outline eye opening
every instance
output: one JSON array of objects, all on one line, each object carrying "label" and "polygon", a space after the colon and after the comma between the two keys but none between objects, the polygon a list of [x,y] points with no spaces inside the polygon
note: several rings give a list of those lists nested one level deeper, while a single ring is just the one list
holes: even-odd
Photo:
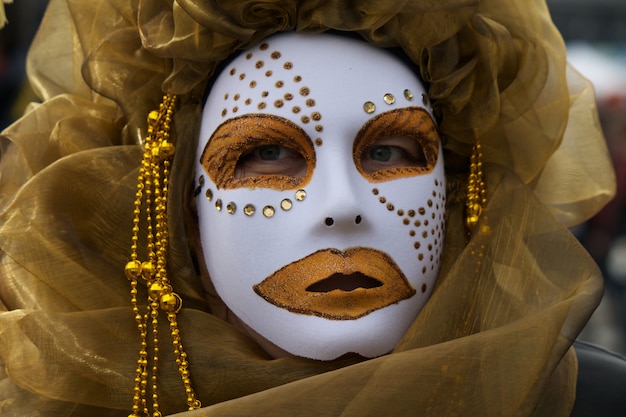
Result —
[{"label": "eye opening", "polygon": [[300,153],[300,151],[278,143],[262,144],[246,150],[241,154],[236,163],[234,176],[238,179],[250,177],[271,176],[287,176],[299,178],[304,178],[307,172],[308,164],[305,156]]},{"label": "eye opening", "polygon": [[430,173],[436,164],[439,155],[440,139],[435,125],[429,114],[421,107],[406,107],[382,113],[374,117],[366,122],[355,137],[353,152],[354,163],[361,174],[370,182],[381,182],[402,177],[408,177]]},{"label": "eye opening", "polygon": [[[226,189],[243,188],[268,188],[278,190],[294,189],[305,185],[310,181],[315,164],[315,153],[313,143],[304,130],[289,120],[280,116],[265,114],[246,114],[228,120],[218,126],[205,146],[200,161],[205,171],[218,188]],[[286,164],[277,170],[271,167],[275,161],[266,161],[259,157],[259,150],[268,147],[278,147],[278,160]]]},{"label": "eye opening", "polygon": [[408,167],[423,168],[427,168],[428,161],[421,144],[415,138],[407,136],[392,136],[374,141],[371,145],[364,149],[360,156],[361,166],[364,172],[371,173],[381,170],[396,168],[404,168]]}]

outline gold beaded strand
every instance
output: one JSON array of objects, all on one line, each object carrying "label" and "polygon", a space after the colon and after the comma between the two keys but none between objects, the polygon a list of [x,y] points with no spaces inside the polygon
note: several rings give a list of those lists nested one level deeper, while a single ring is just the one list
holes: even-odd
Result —
[{"label": "gold beaded strand", "polygon": [[[159,313],[162,309],[167,315],[174,348],[174,355],[185,390],[189,410],[200,408],[202,404],[197,399],[191,383],[186,353],[183,349],[176,316],[182,305],[182,300],[174,291],[168,279],[166,261],[169,240],[167,218],[167,202],[171,161],[176,149],[170,139],[171,125],[176,96],[172,95],[165,95],[158,111],[151,111],[148,117],[148,132],[145,143],[142,163],[140,168],[133,212],[133,228],[130,261],[126,264],[125,271],[131,287],[131,306],[140,334],[140,348],[134,382],[132,412],[129,417],[139,417],[140,413],[154,417],[161,417],[158,387],[158,373],[160,346],[158,324]],[[146,233],[148,260],[144,262],[139,262],[137,252],[142,201],[143,199],[147,224]],[[144,280],[148,289],[148,303],[145,313],[141,314],[137,299],[137,286],[139,277]],[[148,322],[152,333],[152,344],[151,367],[148,352]],[[148,385],[150,385],[151,402],[149,407],[148,400]]]},{"label": "gold beaded strand", "polygon": [[470,161],[470,172],[467,187],[465,222],[467,228],[470,234],[478,222],[487,201],[486,196],[482,159],[482,149],[478,140],[474,145]]}]

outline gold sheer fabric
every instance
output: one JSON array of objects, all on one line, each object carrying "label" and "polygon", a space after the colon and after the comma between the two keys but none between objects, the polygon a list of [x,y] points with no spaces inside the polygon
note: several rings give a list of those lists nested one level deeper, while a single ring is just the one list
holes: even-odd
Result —
[{"label": "gold sheer fabric", "polygon": [[[476,0],[352,1],[124,0],[52,0],[29,56],[29,78],[43,101],[3,132],[0,189],[0,408],[1,416],[128,416],[140,338],[130,309],[129,284],[122,271],[129,255],[133,203],[147,113],[158,106],[164,91],[180,95],[175,121],[176,152],[170,193],[170,280],[185,302],[179,321],[196,391],[205,408],[182,413],[185,417],[200,416],[568,416],[573,402],[577,367],[570,345],[601,298],[602,282],[597,268],[566,228],[592,216],[613,194],[614,180],[595,114],[592,89],[566,64],[564,46],[542,1]],[[446,244],[442,270],[434,294],[394,352],[371,361],[348,357],[330,363],[293,358],[271,359],[258,345],[220,318],[228,312],[201,285],[202,266],[193,215],[192,171],[203,93],[216,67],[228,56],[280,30],[321,31],[330,29],[356,32],[379,47],[400,47],[420,67],[438,116],[447,154],[449,188]],[[489,203],[473,236],[466,242],[462,212],[466,159],[476,138],[483,144]],[[171,354],[163,347],[160,382],[162,411],[169,414],[185,410],[185,395]]]}]

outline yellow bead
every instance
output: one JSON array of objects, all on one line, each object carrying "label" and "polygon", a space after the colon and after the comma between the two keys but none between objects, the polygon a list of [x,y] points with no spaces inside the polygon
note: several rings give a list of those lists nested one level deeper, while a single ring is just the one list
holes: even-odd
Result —
[{"label": "yellow bead", "polygon": [[148,261],[141,263],[141,274],[145,280],[151,279],[155,272],[155,268],[152,262]]},{"label": "yellow bead", "polygon": [[152,110],[148,115],[148,122],[155,122],[158,120],[159,112],[156,110]]},{"label": "yellow bead", "polygon": [[159,153],[161,158],[169,158],[173,156],[175,152],[175,146],[170,142],[165,141],[160,144],[159,149]]},{"label": "yellow bead", "polygon": [[125,273],[127,278],[131,280],[135,279],[140,275],[141,271],[141,264],[140,262],[136,260],[132,260],[127,263],[125,267]]},{"label": "yellow bead", "polygon": [[158,300],[162,293],[164,288],[162,284],[158,282],[154,282],[149,286],[148,293],[149,297],[153,300]]},{"label": "yellow bead", "polygon": [[176,294],[174,293],[162,294],[160,301],[160,305],[163,310],[167,312],[178,312],[182,305],[182,299]]}]

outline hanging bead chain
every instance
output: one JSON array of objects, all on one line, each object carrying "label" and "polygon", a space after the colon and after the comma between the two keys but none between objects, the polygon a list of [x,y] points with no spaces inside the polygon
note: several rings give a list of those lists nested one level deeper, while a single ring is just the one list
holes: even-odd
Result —
[{"label": "hanging bead chain", "polygon": [[[176,149],[170,139],[171,122],[176,99],[175,95],[165,95],[159,109],[151,112],[148,117],[148,133],[145,141],[143,157],[138,179],[133,212],[133,223],[130,261],[125,265],[125,272],[131,287],[131,306],[139,330],[141,342],[135,375],[134,384],[132,412],[128,417],[139,417],[140,413],[154,417],[161,417],[158,389],[159,339],[158,321],[160,309],[166,313],[172,338],[175,358],[187,398],[188,411],[202,407],[197,399],[191,383],[186,352],[184,351],[177,322],[177,314],[181,309],[182,301],[179,295],[174,292],[167,275],[166,260],[169,240],[167,218],[167,202],[171,161]],[[145,196],[144,204],[147,223],[147,242],[148,260],[143,262],[138,259],[137,248],[142,202]],[[148,290],[148,305],[142,315],[137,299],[137,287],[139,278],[146,282]],[[152,346],[151,367],[148,352],[148,322],[152,335]],[[148,402],[148,385],[150,385],[152,414]]]},{"label": "hanging bead chain", "polygon": [[469,232],[472,231],[478,222],[487,201],[486,196],[486,189],[484,179],[482,159],[482,149],[478,140],[474,145],[470,161],[470,172],[467,187],[465,222]]}]

